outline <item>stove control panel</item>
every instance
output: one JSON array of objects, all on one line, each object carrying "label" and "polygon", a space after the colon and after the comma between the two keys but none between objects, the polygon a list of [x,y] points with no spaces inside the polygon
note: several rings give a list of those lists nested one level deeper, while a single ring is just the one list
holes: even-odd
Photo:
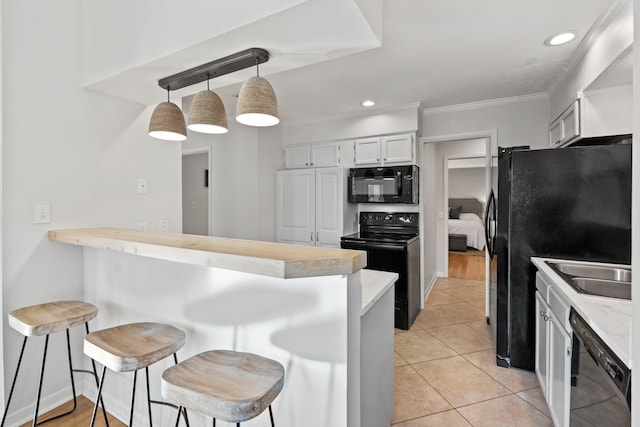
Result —
[{"label": "stove control panel", "polygon": [[390,226],[397,225],[418,226],[419,220],[419,213],[399,213],[377,212],[360,212],[360,225],[386,225]]}]

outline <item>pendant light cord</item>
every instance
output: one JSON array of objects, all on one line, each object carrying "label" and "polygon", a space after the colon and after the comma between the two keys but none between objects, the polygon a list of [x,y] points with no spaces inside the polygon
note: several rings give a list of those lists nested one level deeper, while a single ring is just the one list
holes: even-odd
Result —
[{"label": "pendant light cord", "polygon": [[259,61],[257,57],[256,59],[256,63],[257,73],[257,77],[259,77]]},{"label": "pendant light cord", "polygon": [[167,102],[170,102],[170,88],[167,88]]}]

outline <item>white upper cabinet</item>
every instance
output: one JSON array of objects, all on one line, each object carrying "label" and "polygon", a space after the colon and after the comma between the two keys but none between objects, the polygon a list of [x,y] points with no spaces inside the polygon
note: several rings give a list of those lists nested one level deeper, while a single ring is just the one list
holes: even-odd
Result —
[{"label": "white upper cabinet", "polygon": [[577,99],[555,120],[551,124],[549,128],[549,141],[550,147],[559,147],[567,144],[578,138],[581,134],[580,117],[580,100]]},{"label": "white upper cabinet", "polygon": [[387,164],[396,163],[412,163],[414,160],[414,152],[413,135],[407,134],[403,135],[382,137],[381,142],[383,154],[383,163]]},{"label": "white upper cabinet", "polygon": [[332,167],[340,165],[340,144],[337,142],[332,142],[330,143],[319,143],[310,145],[311,157],[310,167]]},{"label": "white upper cabinet", "polygon": [[340,165],[340,142],[330,142],[328,143],[300,144],[283,146],[284,160],[284,165],[286,169],[292,169],[314,167],[334,167]]},{"label": "white upper cabinet", "polygon": [[403,164],[415,164],[415,149],[414,136],[411,134],[398,135],[370,138],[359,139],[355,140],[355,165],[380,165]]},{"label": "white upper cabinet", "polygon": [[355,165],[380,163],[382,158],[381,155],[381,146],[380,137],[372,138],[359,139],[355,141]]}]

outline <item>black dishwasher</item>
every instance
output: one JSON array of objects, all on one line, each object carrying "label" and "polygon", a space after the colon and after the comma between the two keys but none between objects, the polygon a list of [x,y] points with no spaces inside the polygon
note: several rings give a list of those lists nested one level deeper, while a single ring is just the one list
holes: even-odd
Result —
[{"label": "black dishwasher", "polygon": [[570,322],[573,330],[572,379],[570,419],[570,426],[599,426],[614,427],[631,425],[631,371],[602,340],[575,310],[571,307]]}]

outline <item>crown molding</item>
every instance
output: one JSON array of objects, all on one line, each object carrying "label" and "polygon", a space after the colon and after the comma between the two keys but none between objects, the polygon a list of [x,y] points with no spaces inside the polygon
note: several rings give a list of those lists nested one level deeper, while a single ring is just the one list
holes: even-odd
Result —
[{"label": "crown molding", "polygon": [[546,93],[537,93],[533,94],[520,96],[501,98],[489,100],[460,104],[438,107],[424,109],[423,115],[428,115],[470,110],[492,107],[518,103],[528,102],[542,100],[548,100],[550,96]]},{"label": "crown molding", "polygon": [[551,94],[555,92],[576,69],[578,65],[583,59],[587,53],[602,34],[610,23],[617,15],[627,0],[614,0],[607,9],[603,11],[593,24],[572,55],[566,67],[563,67],[562,72],[552,83],[547,90],[547,93]]}]

